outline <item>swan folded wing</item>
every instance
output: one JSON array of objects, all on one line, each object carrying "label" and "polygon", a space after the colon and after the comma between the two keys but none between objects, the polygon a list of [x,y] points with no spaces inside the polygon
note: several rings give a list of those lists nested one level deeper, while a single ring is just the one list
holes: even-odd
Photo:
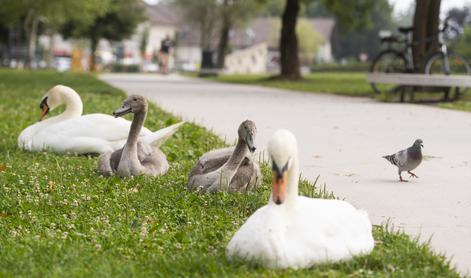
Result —
[{"label": "swan folded wing", "polygon": [[267,267],[274,268],[278,267],[284,261],[286,261],[286,254],[282,251],[286,249],[285,238],[284,234],[286,229],[286,224],[283,218],[279,219],[277,213],[272,205],[267,205],[262,207],[249,217],[236,233],[230,241],[226,249],[226,255],[229,260],[234,260],[241,259],[250,261],[256,264],[260,264]]},{"label": "swan folded wing", "polygon": [[[310,261],[299,261],[299,263],[308,266],[317,263],[332,261],[346,260],[353,256],[368,253],[374,248],[374,240],[372,236],[372,225],[366,212],[362,210],[357,209],[347,202],[339,200],[333,200],[315,199],[303,197],[298,197],[299,203],[296,211],[291,218],[294,228],[289,231],[294,233],[288,237],[291,239],[299,239],[296,243],[302,243],[291,253],[296,254],[306,253],[299,258],[310,257]],[[288,245],[295,246],[294,242]]]},{"label": "swan folded wing", "polygon": [[221,149],[211,151],[204,154],[199,158],[198,162],[191,171],[190,176],[194,176],[195,175],[208,173],[216,170],[223,166],[229,158],[234,150],[234,147],[227,148]]},{"label": "swan folded wing", "polygon": [[261,181],[261,173],[258,164],[246,157],[242,162],[236,173],[231,181],[231,190],[238,191],[245,190],[249,190],[260,185]]},{"label": "swan folded wing", "polygon": [[[48,126],[35,135],[34,141],[46,147],[59,152],[94,153],[102,153],[111,150],[115,150],[123,146],[128,134],[130,126],[130,122],[120,118],[116,118],[102,114],[91,114],[80,117],[64,121]],[[146,128],[142,130],[143,135],[150,133]]]}]

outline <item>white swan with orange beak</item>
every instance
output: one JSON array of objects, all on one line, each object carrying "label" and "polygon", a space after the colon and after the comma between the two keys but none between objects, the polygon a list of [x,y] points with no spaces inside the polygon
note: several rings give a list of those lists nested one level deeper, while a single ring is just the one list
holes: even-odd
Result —
[{"label": "white swan with orange beak", "polygon": [[[52,88],[45,94],[41,100],[40,105],[41,112],[39,122],[33,124],[24,129],[20,134],[18,138],[18,145],[20,149],[31,151],[47,151],[59,153],[81,154],[94,153],[100,154],[114,151],[122,148],[128,138],[131,122],[122,118],[116,118],[108,114],[97,113],[82,115],[83,108],[83,104],[80,97],[76,91],[69,87],[61,85],[57,85]],[[153,145],[160,145],[167,139],[182,125],[178,123],[166,128],[153,132],[144,127],[140,130],[139,139],[147,142]],[[45,119],[48,112],[64,104],[66,108],[61,114]]]},{"label": "white swan with orange beak", "polygon": [[286,130],[279,130],[272,137],[268,145],[268,151],[272,161],[273,181],[273,188],[269,203],[256,211],[242,226],[235,234],[227,246],[226,253],[229,260],[236,259],[248,260],[270,268],[307,268],[319,263],[332,262],[349,259],[356,255],[369,253],[374,248],[374,242],[371,223],[366,212],[355,208],[345,201],[337,200],[314,199],[298,195],[299,164],[296,138],[292,133]]}]

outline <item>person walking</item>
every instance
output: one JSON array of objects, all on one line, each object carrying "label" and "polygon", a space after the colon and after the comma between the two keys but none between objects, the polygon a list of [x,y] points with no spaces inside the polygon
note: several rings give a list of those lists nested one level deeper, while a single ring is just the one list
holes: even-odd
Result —
[{"label": "person walking", "polygon": [[169,34],[167,34],[163,40],[161,42],[160,54],[161,64],[161,71],[164,75],[169,73],[169,60],[171,52],[173,45],[173,43],[171,39]]}]

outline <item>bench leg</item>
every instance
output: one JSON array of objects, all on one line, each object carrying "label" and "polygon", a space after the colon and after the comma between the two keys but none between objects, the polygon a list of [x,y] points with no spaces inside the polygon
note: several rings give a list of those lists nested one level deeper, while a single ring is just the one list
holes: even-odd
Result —
[{"label": "bench leg", "polygon": [[446,102],[450,100],[450,90],[453,88],[449,87],[444,89],[443,102],[444,100]]},{"label": "bench leg", "polygon": [[462,94],[462,92],[461,92],[459,87],[454,88],[455,91],[454,98],[454,99],[452,100],[457,101],[461,98]]}]

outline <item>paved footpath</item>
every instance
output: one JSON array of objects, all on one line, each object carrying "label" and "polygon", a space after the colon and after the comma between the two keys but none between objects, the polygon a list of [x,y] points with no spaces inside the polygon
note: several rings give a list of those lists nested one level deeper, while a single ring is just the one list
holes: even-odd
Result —
[{"label": "paved footpath", "polygon": [[[102,79],[130,93],[142,94],[169,112],[212,129],[229,142],[234,142],[237,135],[237,128],[241,121],[248,119],[254,120],[258,128],[257,143],[260,149],[264,149],[271,134],[280,127],[290,129],[298,139],[303,176],[313,181],[320,174],[320,184],[327,184],[327,189],[357,206],[366,209],[375,225],[390,220],[395,227],[402,228],[409,234],[425,240],[430,239],[434,249],[447,254],[458,267],[461,273],[471,273],[471,113],[461,112],[409,104],[386,104],[367,99],[303,93],[252,86],[216,83],[181,77],[131,74],[104,74]],[[396,169],[381,157],[411,145],[416,138],[423,139],[426,159],[415,173],[421,178],[405,183],[399,183]]]}]

